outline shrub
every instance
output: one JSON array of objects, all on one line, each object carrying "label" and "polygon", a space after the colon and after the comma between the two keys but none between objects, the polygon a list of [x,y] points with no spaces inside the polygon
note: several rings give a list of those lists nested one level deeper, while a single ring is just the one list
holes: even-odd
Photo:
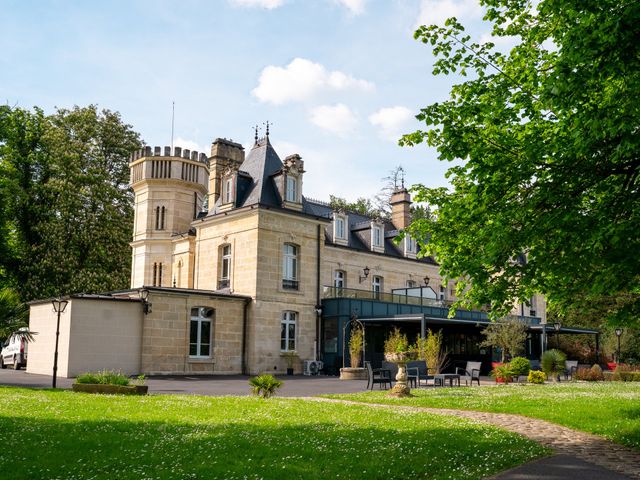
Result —
[{"label": "shrub", "polygon": [[565,368],[566,355],[562,351],[555,349],[544,351],[541,360],[541,368],[547,375],[547,377],[552,378],[556,380],[560,374],[564,372]]},{"label": "shrub", "polygon": [[636,366],[624,364],[618,365],[613,374],[612,379],[615,381],[621,381],[625,382],[634,381],[640,381],[640,372]]},{"label": "shrub", "polygon": [[505,384],[509,382],[514,375],[509,363],[498,365],[492,370],[491,375],[497,379],[503,379]]},{"label": "shrub", "polygon": [[546,379],[546,375],[544,372],[535,370],[530,370],[528,376],[528,382],[534,384],[542,384],[544,383]]},{"label": "shrub", "polygon": [[384,354],[401,353],[406,353],[410,351],[410,346],[406,335],[402,333],[396,326],[394,328],[385,341],[384,346]]},{"label": "shrub", "polygon": [[107,370],[102,370],[95,373],[86,373],[79,375],[76,379],[76,383],[87,384],[97,384],[118,385],[125,386],[129,385],[129,378],[119,371]]},{"label": "shrub", "polygon": [[283,385],[282,381],[278,380],[270,374],[264,374],[251,378],[248,383],[251,385],[253,394],[261,397],[266,399],[274,395],[278,388],[279,388]]},{"label": "shrub", "polygon": [[595,364],[590,368],[580,368],[576,371],[574,376],[576,380],[591,381],[600,381],[604,380],[604,375],[602,370],[600,366]]},{"label": "shrub", "polygon": [[361,353],[363,349],[364,341],[364,333],[362,328],[358,327],[351,330],[349,342],[350,364],[353,369],[359,367],[360,361]]},{"label": "shrub", "polygon": [[516,357],[511,360],[510,364],[510,368],[514,377],[528,375],[531,368],[531,365],[529,360],[523,357]]},{"label": "shrub", "polygon": [[447,364],[447,352],[443,347],[443,334],[441,330],[436,333],[429,329],[425,338],[419,338],[416,343],[415,349],[418,353],[418,359],[425,361],[429,369],[437,374],[438,374],[444,369]]}]

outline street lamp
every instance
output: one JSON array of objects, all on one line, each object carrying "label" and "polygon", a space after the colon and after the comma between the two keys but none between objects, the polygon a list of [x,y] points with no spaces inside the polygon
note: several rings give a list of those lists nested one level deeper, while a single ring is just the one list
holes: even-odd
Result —
[{"label": "street lamp", "polygon": [[52,388],[56,388],[57,380],[57,373],[58,351],[59,338],[60,322],[60,318],[61,314],[65,311],[68,301],[59,298],[52,300],[53,309],[57,314],[56,334],[54,356],[53,373]]},{"label": "street lamp", "polygon": [[618,344],[617,353],[617,362],[620,363],[621,342],[621,336],[623,332],[622,328],[619,327],[615,329],[615,333],[617,337]]},{"label": "street lamp", "polygon": [[143,302],[143,311],[145,315],[146,315],[152,312],[152,304],[148,302],[148,295],[149,293],[147,289],[143,288],[142,288],[138,290],[139,297]]},{"label": "street lamp", "polygon": [[559,350],[559,333],[561,329],[561,323],[557,322],[556,321],[553,325],[556,333],[556,346]]},{"label": "street lamp", "polygon": [[424,284],[425,287],[429,285],[430,278],[427,276],[426,276],[423,278]]}]

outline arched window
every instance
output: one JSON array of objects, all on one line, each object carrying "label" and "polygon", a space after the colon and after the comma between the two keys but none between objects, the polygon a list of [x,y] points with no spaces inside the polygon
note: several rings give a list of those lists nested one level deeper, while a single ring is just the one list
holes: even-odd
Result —
[{"label": "arched window", "polygon": [[191,308],[190,329],[189,352],[189,356],[193,358],[209,358],[211,355],[211,350],[213,334],[213,324],[215,313],[214,308],[204,307],[195,307]]},{"label": "arched window", "polygon": [[158,205],[156,208],[155,228],[157,230],[161,229],[160,228],[160,208]]},{"label": "arched window", "polygon": [[162,206],[161,211],[161,215],[160,230],[164,230],[165,228],[165,212],[166,210],[164,206]]},{"label": "arched window", "polygon": [[293,311],[284,311],[282,316],[281,325],[281,351],[285,352],[290,351],[296,351],[296,330],[298,313]]},{"label": "arched window", "polygon": [[285,289],[289,289],[298,290],[299,286],[298,277],[298,246],[291,244],[284,244],[283,249],[283,278],[282,287]]}]

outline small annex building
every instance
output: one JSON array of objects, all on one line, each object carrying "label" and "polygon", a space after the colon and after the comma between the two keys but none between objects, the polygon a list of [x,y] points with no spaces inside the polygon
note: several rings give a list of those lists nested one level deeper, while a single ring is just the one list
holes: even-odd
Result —
[{"label": "small annex building", "polygon": [[[215,139],[209,155],[175,147],[148,147],[132,154],[130,166],[135,213],[132,237],[132,268],[130,289],[98,295],[70,294],[66,311],[61,314],[58,375],[71,377],[85,371],[114,368],[129,374],[253,374],[263,372],[283,373],[292,354],[296,373],[303,372],[306,360],[323,360],[326,373],[335,373],[344,361],[344,328],[354,314],[366,321],[367,361],[380,362],[384,337],[390,326],[400,325],[414,338],[427,328],[442,329],[453,360],[492,360],[492,350],[478,348],[481,328],[488,321],[485,311],[459,311],[453,320],[447,318],[450,304],[456,297],[456,282],[443,282],[436,263],[431,257],[419,257],[416,241],[407,235],[398,243],[394,240],[410,221],[411,196],[402,185],[391,195],[391,220],[367,217],[353,212],[333,210],[327,203],[304,197],[305,163],[299,155],[291,155],[281,160],[271,143],[268,136],[256,140],[247,154],[241,145],[225,139]],[[49,300],[31,302],[30,329],[38,333],[30,346],[27,372],[50,374],[52,368],[56,318]],[[546,314],[544,297],[537,295],[526,304],[514,306],[513,313],[532,326],[527,354],[536,356],[546,340]]]}]

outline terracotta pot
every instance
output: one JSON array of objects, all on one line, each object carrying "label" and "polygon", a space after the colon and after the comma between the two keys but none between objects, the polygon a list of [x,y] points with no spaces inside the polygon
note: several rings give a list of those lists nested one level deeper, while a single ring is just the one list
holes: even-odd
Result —
[{"label": "terracotta pot", "polygon": [[615,362],[608,362],[607,365],[610,371],[611,369],[612,371],[616,369],[618,364]]}]

